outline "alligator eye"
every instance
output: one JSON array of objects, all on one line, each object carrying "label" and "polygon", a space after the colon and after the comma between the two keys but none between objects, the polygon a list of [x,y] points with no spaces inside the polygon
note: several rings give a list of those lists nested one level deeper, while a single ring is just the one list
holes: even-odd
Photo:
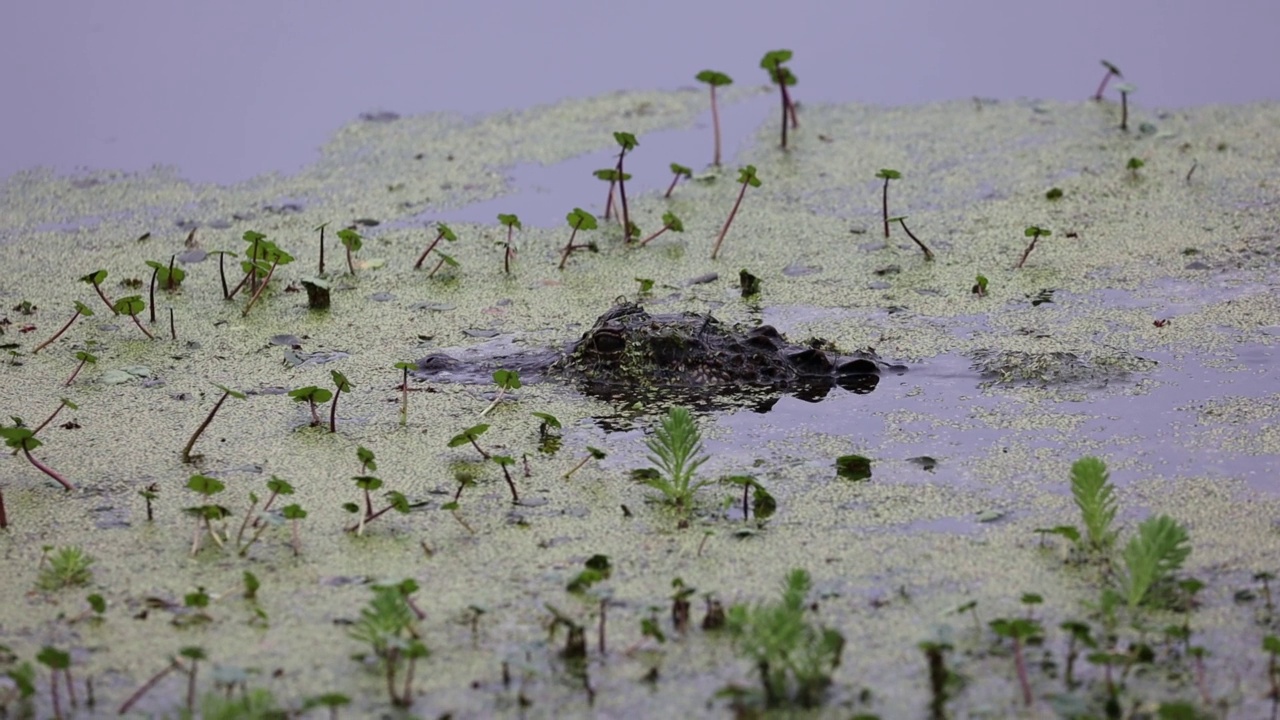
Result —
[{"label": "alligator eye", "polygon": [[595,333],[592,338],[592,346],[598,353],[608,355],[616,354],[622,352],[625,348],[625,340],[617,333],[613,331],[602,330]]},{"label": "alligator eye", "polygon": [[801,375],[818,375],[830,373],[832,369],[832,364],[826,354],[819,350],[812,348],[784,355]]},{"label": "alligator eye", "polygon": [[875,362],[864,358],[856,358],[843,363],[837,367],[836,372],[839,375],[879,375],[879,369]]}]

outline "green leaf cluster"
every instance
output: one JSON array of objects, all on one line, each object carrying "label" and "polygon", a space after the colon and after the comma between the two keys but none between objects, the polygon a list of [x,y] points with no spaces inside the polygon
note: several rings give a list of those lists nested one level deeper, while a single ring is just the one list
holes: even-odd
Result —
[{"label": "green leaf cluster", "polygon": [[672,407],[646,443],[651,454],[647,456],[656,471],[644,477],[641,482],[660,491],[666,502],[686,510],[691,506],[694,492],[708,481],[695,480],[694,476],[698,468],[709,459],[703,452],[700,433],[689,411],[682,407]]}]

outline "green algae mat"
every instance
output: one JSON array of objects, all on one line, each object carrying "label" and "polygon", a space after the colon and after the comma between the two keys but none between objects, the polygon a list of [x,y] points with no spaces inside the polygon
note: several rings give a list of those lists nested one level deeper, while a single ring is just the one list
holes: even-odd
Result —
[{"label": "green algae mat", "polygon": [[[683,228],[628,247],[615,220],[579,228],[564,270],[556,268],[573,228],[458,221],[418,271],[413,264],[440,232],[435,221],[511,194],[503,168],[617,152],[613,131],[634,132],[642,157],[647,133],[684,129],[698,139],[699,158],[669,158],[697,168],[711,155],[703,92],[613,95],[474,120],[440,115],[359,121],[341,130],[306,170],[225,187],[189,184],[163,168],[142,175],[19,173],[0,187],[1,406],[12,450],[0,457],[6,528],[0,535],[0,711],[7,716],[273,717],[710,716],[799,713],[825,717],[1264,717],[1273,710],[1277,621],[1270,587],[1280,542],[1275,478],[1280,390],[1273,379],[1280,318],[1275,285],[1280,106],[1137,110],[1124,133],[1115,104],[969,101],[917,107],[805,106],[783,152],[774,119],[720,172],[697,172],[664,198],[668,178],[634,178],[627,211],[647,236],[676,216]],[[649,392],[642,401],[596,397],[552,378],[500,390],[489,376],[403,380],[410,364],[441,351],[467,361],[560,351],[621,297],[661,312],[694,312],[876,353],[908,369],[883,373],[871,392],[833,388],[821,398],[764,390],[708,399]],[[690,405],[708,460],[696,469],[691,503],[676,508],[631,472],[655,464],[649,442],[672,405]],[[714,261],[711,247],[742,190],[736,168],[751,164],[756,172]],[[603,212],[604,182],[563,204]],[[898,222],[883,230],[886,205],[936,256],[928,261]],[[329,291],[330,308],[310,310],[307,284]],[[224,298],[244,277],[247,258],[261,279]],[[743,297],[741,270],[760,279],[759,292]],[[320,226],[326,225],[325,275],[319,273]],[[508,235],[518,252],[503,272]]]}]

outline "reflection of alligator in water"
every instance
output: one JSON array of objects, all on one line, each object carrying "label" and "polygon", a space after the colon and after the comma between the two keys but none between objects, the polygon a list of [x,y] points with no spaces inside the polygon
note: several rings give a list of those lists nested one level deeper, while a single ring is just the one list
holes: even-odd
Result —
[{"label": "reflection of alligator in water", "polygon": [[[859,394],[871,392],[878,384],[881,368],[900,372],[906,368],[883,363],[870,349],[847,355],[836,352],[827,342],[815,339],[796,346],[769,325],[747,328],[725,325],[708,314],[684,313],[651,315],[638,304],[622,302],[600,316],[583,337],[561,353],[552,352],[492,358],[479,363],[476,374],[488,381],[488,373],[502,367],[528,373],[564,377],[579,384],[588,394],[609,399],[623,399],[670,394],[722,395],[757,388],[784,390],[810,402],[823,398],[834,385]],[[416,376],[423,378],[467,372],[464,361],[439,354],[420,359]]]}]

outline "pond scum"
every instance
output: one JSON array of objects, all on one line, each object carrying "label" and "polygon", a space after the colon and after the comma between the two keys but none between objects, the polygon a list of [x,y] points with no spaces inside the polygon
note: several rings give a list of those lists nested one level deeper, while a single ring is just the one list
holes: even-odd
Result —
[{"label": "pond scum", "polygon": [[[1280,694],[1280,622],[1274,612],[1277,499],[1248,485],[1275,468],[1277,394],[1177,405],[1190,421],[1150,418],[1135,432],[1090,430],[1183,387],[1189,357],[1247,374],[1238,347],[1270,347],[1280,320],[1274,296],[1276,106],[1143,113],[1122,85],[1123,104],[1100,97],[1076,104],[978,101],[912,108],[805,105],[789,51],[769,51],[760,62],[781,111],[732,167],[721,167],[720,114],[754,94],[717,70],[697,73],[705,92],[621,94],[466,122],[447,116],[366,119],[342,130],[310,169],[230,187],[192,186],[162,169],[144,175],[19,173],[0,191],[4,438],[0,499],[0,717],[286,717],[701,716],[1183,718],[1274,717]],[[832,342],[916,360],[918,367],[849,412],[850,427],[760,425],[761,441],[734,435],[735,404],[664,398],[619,407],[503,368],[490,386],[413,382],[411,372],[432,349],[495,335],[527,347],[558,343],[620,297],[757,321],[769,308],[840,308],[820,332]],[[568,228],[536,228],[505,212],[490,223],[439,222],[432,217],[510,191],[494,168],[609,151],[603,214],[566,206]],[[700,173],[672,161],[673,177],[632,177],[648,132],[683,126],[713,109],[715,164]],[[1225,451],[1229,461],[1189,466],[1175,458]],[[939,439],[954,428],[984,439],[967,446]],[[960,357],[958,380],[928,368]],[[324,266],[334,236],[342,257]],[[937,457],[907,455],[922,441]]]}]

